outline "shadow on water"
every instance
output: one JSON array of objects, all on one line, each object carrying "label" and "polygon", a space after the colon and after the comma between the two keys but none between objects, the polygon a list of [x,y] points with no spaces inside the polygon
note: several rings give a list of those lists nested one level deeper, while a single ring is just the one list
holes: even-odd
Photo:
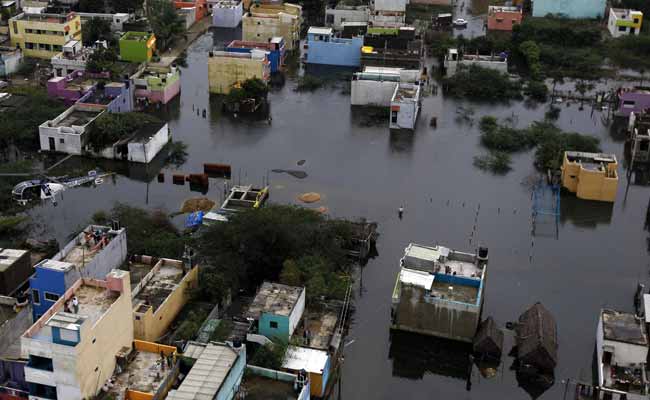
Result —
[{"label": "shadow on water", "polygon": [[411,131],[401,130],[390,130],[390,141],[389,139],[390,151],[398,153],[410,153],[413,151],[413,147],[415,139],[415,133]]},{"label": "shadow on water", "polygon": [[574,194],[562,192],[560,210],[561,208],[560,220],[562,225],[569,223],[577,227],[592,229],[596,228],[600,225],[608,225],[611,223],[614,206],[614,203],[594,201],[589,201],[577,198]]}]

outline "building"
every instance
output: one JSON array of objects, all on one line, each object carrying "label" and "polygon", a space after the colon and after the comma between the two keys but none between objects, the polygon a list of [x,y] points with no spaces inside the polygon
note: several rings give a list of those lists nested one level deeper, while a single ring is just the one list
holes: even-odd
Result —
[{"label": "building", "polygon": [[619,105],[616,115],[623,117],[628,117],[631,112],[640,113],[650,109],[650,87],[639,87],[627,88],[622,88],[618,90]]},{"label": "building", "polygon": [[397,68],[369,67],[365,67],[362,72],[354,73],[351,84],[351,105],[356,106],[371,106],[390,107],[392,98],[399,83],[415,83],[420,77],[420,71]]},{"label": "building", "polygon": [[6,77],[13,74],[17,72],[22,64],[23,58],[23,54],[22,50],[14,48],[0,46],[0,77]]},{"label": "building", "polygon": [[407,69],[422,69],[423,51],[423,45],[422,40],[416,38],[414,27],[369,27],[364,38],[364,46],[362,47],[361,62],[362,67],[370,66],[379,67],[391,67]]},{"label": "building", "polygon": [[239,26],[242,20],[243,10],[242,1],[238,0],[221,0],[214,3],[209,3],[209,6],[212,13],[212,25],[216,27],[227,28],[235,28]]},{"label": "building", "polygon": [[19,299],[11,297],[0,296],[0,399],[5,400],[12,400],[27,399],[29,395],[28,389],[28,385],[25,379],[25,367],[28,361],[21,358],[20,337],[33,323],[32,315],[32,311],[28,301],[24,301],[19,305]]},{"label": "building", "polygon": [[644,113],[639,114],[632,112],[629,118],[628,127],[631,143],[631,148],[630,150],[633,162],[638,162],[645,163],[650,162],[650,114]]},{"label": "building", "polygon": [[399,129],[414,130],[421,106],[420,92],[421,88],[419,84],[405,83],[399,83],[395,88],[390,105],[390,114],[389,129]]},{"label": "building", "polygon": [[613,154],[591,153],[568,151],[564,153],[563,163],[561,168],[562,186],[569,191],[576,194],[579,199],[614,202],[616,198],[618,179],[617,168],[618,166],[616,156]]},{"label": "building", "polygon": [[472,344],[472,348],[473,352],[479,359],[496,361],[500,360],[502,354],[504,337],[504,333],[497,325],[492,317],[489,317],[481,323]]},{"label": "building", "polygon": [[[189,358],[196,360],[191,369],[178,388],[169,392],[166,400],[210,400],[214,399],[225,400],[233,400],[239,391],[240,386],[246,367],[246,348],[241,343],[225,344],[212,342],[207,344],[193,343],[194,350]],[[187,350],[184,355],[188,354]]]},{"label": "building", "polygon": [[246,314],[246,318],[253,321],[253,332],[266,337],[271,340],[278,340],[288,343],[300,321],[305,310],[305,287],[294,287],[276,283],[264,282],[259,289]]},{"label": "building", "polygon": [[[102,280],[86,278],[79,279],[21,336],[21,349],[22,357],[29,360],[25,368],[25,378],[29,386],[29,394],[31,399],[75,399],[92,398],[99,393],[103,385],[112,375],[117,365],[118,356],[131,347],[133,339],[133,321],[131,311],[131,295],[128,271],[113,270]],[[75,297],[77,300],[78,306],[70,305]]]},{"label": "building", "polygon": [[44,260],[34,266],[35,274],[30,278],[31,298],[34,320],[38,319],[47,312],[74,283],[81,278],[96,279],[118,267],[126,260],[127,248],[126,232],[124,228],[117,230],[104,226],[90,225],[51,259]]},{"label": "building", "polygon": [[31,263],[30,252],[27,250],[23,250],[0,248],[0,296],[11,296],[22,284],[27,282],[33,271]]},{"label": "building", "polygon": [[302,21],[302,7],[291,3],[285,3],[281,5],[256,4],[251,6],[249,12],[245,14],[242,20],[242,40],[247,41],[258,41],[266,42],[275,37],[282,37],[285,42],[286,50],[291,51],[297,48],[298,43],[300,39],[300,29]]},{"label": "building", "polygon": [[270,67],[270,62],[265,50],[252,49],[249,53],[240,53],[229,51],[215,51],[209,52],[208,63],[208,73],[209,89],[210,93],[221,94],[228,94],[234,84],[255,78],[265,81],[269,81],[271,72]]},{"label": "building", "polygon": [[196,21],[196,8],[194,7],[186,7],[182,8],[176,9],[179,16],[183,19],[185,28],[187,31]]},{"label": "building", "polygon": [[156,341],[164,335],[184,305],[189,301],[190,291],[198,285],[198,266],[191,267],[187,266],[181,261],[166,259],[159,259],[151,270],[133,290],[134,338],[149,341]]},{"label": "building", "polygon": [[208,15],[208,6],[206,0],[194,0],[184,1],[174,0],[174,5],[178,10],[182,9],[193,8],[195,9],[193,13],[195,18],[194,23],[199,21]]},{"label": "building", "polygon": [[156,39],[154,33],[129,31],[123,34],[119,40],[120,59],[124,61],[135,62],[146,62],[150,61],[156,48]]},{"label": "building", "polygon": [[128,80],[121,82],[117,82],[99,83],[92,88],[83,96],[77,100],[77,104],[82,105],[96,105],[105,108],[110,113],[117,113],[130,112],[134,111],[134,102],[135,86]]},{"label": "building", "polygon": [[532,369],[538,373],[552,375],[557,362],[557,351],[558,347],[557,334],[557,327],[554,318],[546,308],[540,303],[536,303],[524,312],[519,318],[516,327],[516,335],[517,357],[519,364],[519,368]]},{"label": "building", "polygon": [[70,74],[75,71],[85,71],[87,62],[95,49],[93,48],[84,47],[80,41],[74,40],[76,41],[70,41],[63,46],[63,51],[58,53],[51,58],[51,62],[55,78],[56,77],[63,77]]},{"label": "building", "polygon": [[120,366],[116,373],[103,385],[102,390],[116,399],[164,399],[179,375],[179,364],[176,359],[177,355],[176,347],[139,340],[133,340],[133,346],[125,349],[116,355]]},{"label": "building", "polygon": [[326,26],[331,27],[336,30],[343,30],[343,23],[356,22],[367,23],[370,18],[370,9],[367,5],[351,6],[339,3],[333,8],[326,8],[325,13],[325,22]]},{"label": "building", "polygon": [[514,26],[521,24],[523,17],[523,13],[521,7],[495,6],[488,6],[487,27],[488,31],[512,31]]},{"label": "building", "polygon": [[40,146],[41,150],[48,151],[53,151],[77,155],[82,155],[87,141],[87,134],[90,129],[92,123],[105,111],[104,107],[96,105],[81,105],[75,104],[54,119],[44,122],[39,126]]},{"label": "building", "polygon": [[371,3],[371,11],[369,21],[373,27],[401,27],[405,25],[406,7],[408,0],[373,0]]},{"label": "building", "polygon": [[480,248],[477,254],[458,252],[442,246],[423,246],[411,243],[405,250],[404,256],[400,261],[401,270],[398,274],[392,297],[391,317],[392,321],[392,329],[401,330],[471,343],[477,331],[483,303],[484,282],[486,277],[487,257],[487,248]]},{"label": "building", "polygon": [[176,97],[180,92],[181,87],[180,82],[180,71],[175,65],[168,67],[148,67],[136,73],[133,77],[133,81],[135,85],[135,96],[136,102],[147,105],[157,103],[166,104]]},{"label": "building", "polygon": [[84,71],[74,71],[66,76],[54,77],[48,80],[47,85],[47,92],[49,97],[55,98],[64,101],[66,105],[70,106],[86,95],[89,92],[97,86],[97,81],[88,77]]},{"label": "building", "polygon": [[613,38],[630,35],[639,35],[641,29],[643,18],[643,13],[639,11],[627,9],[609,8],[608,29]]},{"label": "building", "polygon": [[482,68],[491,69],[504,73],[508,73],[508,61],[507,54],[504,52],[497,55],[459,54],[458,50],[451,48],[448,51],[444,61],[444,65],[445,71],[448,76],[453,76],[461,68],[468,68],[472,66],[478,66]]},{"label": "building", "polygon": [[89,21],[93,19],[99,19],[107,21],[110,23],[112,32],[124,32],[124,24],[127,23],[133,19],[133,15],[125,13],[117,13],[113,14],[107,13],[95,13],[77,12],[76,14],[80,16],[82,23]]},{"label": "building", "polygon": [[349,39],[335,37],[332,28],[328,28],[310,27],[307,36],[307,49],[304,53],[305,62],[309,64],[320,64],[350,67],[359,67],[361,58],[361,48],[363,45],[363,37],[354,37]]},{"label": "building", "polygon": [[71,40],[82,41],[81,22],[80,17],[74,13],[70,13],[66,15],[50,14],[29,14],[23,13],[9,19],[10,30],[11,46],[23,50],[25,56],[46,59],[50,59],[55,55],[63,50],[63,46]]},{"label": "building", "polygon": [[158,121],[160,122],[151,122],[137,130],[132,132],[127,136],[99,152],[93,155],[109,159],[126,161],[146,164],[152,161],[157,155],[171,139],[169,127],[166,122]]},{"label": "building", "polygon": [[562,17],[575,19],[592,18],[602,18],[605,14],[606,0],[574,0],[570,1],[560,0],[536,0],[532,2],[532,17],[544,17],[549,14],[562,16]]},{"label": "building", "polygon": [[230,52],[249,53],[252,49],[256,49],[266,51],[270,66],[270,72],[275,73],[281,71],[285,62],[285,56],[286,58],[284,38],[280,37],[274,37],[268,42],[248,42],[239,40],[235,40],[230,43],[225,50]]},{"label": "building", "polygon": [[416,4],[433,5],[437,5],[450,6],[454,5],[453,0],[409,0],[410,5],[411,4]]},{"label": "building", "polygon": [[289,346],[281,369],[297,374],[303,371],[307,372],[309,378],[311,395],[320,398],[324,397],[329,380],[330,371],[332,362],[330,356],[327,351],[305,347]]}]

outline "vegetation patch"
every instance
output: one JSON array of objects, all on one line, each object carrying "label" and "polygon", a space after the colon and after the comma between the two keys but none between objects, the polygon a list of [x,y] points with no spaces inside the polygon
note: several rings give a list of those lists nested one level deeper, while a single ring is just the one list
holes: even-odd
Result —
[{"label": "vegetation patch", "polygon": [[324,86],[326,81],[318,77],[311,75],[304,75],[299,78],[295,90],[299,92],[310,91],[314,91]]},{"label": "vegetation patch", "polygon": [[460,66],[455,75],[443,79],[443,89],[445,93],[454,97],[460,97],[485,101],[500,101],[505,102],[512,99],[521,99],[521,83],[510,79],[509,75],[492,69],[483,68],[472,64],[469,68]]},{"label": "vegetation patch", "polygon": [[510,154],[506,152],[500,151],[492,151],[488,153],[489,154],[474,157],[473,164],[479,169],[501,175],[505,174],[511,170],[510,164],[511,162]]},{"label": "vegetation patch", "polygon": [[275,342],[259,347],[253,356],[250,363],[253,365],[274,370],[280,370],[284,362],[286,353],[288,347],[288,343],[278,342]]},{"label": "vegetation patch", "polygon": [[133,112],[131,113],[105,113],[95,120],[88,137],[88,143],[95,152],[101,151],[119,141],[127,138],[135,133],[140,129],[149,124],[162,122],[157,118],[148,114]]}]

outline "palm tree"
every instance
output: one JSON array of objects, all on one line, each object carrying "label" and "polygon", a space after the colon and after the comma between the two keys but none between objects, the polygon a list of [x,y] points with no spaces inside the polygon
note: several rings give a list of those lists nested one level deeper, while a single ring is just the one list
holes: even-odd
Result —
[{"label": "palm tree", "polygon": [[178,14],[172,2],[168,0],[149,0],[147,3],[147,15],[153,31],[157,39],[160,44],[160,48],[164,49],[171,45],[174,41],[185,33],[185,25],[183,20]]}]

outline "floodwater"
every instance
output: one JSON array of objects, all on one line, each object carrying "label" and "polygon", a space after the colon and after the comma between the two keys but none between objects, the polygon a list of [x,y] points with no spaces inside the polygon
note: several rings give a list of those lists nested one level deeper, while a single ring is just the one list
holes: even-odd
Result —
[{"label": "floodwater", "polygon": [[[311,93],[296,93],[292,79],[270,94],[272,123],[234,120],[221,116],[217,105],[208,101],[206,51],[236,34],[220,32],[203,36],[188,50],[188,68],[183,69],[181,98],[166,110],[174,138],[188,144],[189,161],[177,170],[164,167],[165,183],[156,181],[157,166],[132,168],[130,176],[118,175],[95,188],[79,188],[67,191],[57,207],[45,203],[31,212],[42,224],[43,231],[62,241],[75,229],[88,222],[93,212],[108,209],[117,201],[150,208],[162,207],[171,212],[178,210],[185,198],[202,195],[171,183],[171,174],[201,172],[203,162],[231,163],[235,182],[260,184],[269,176],[272,202],[297,203],[296,197],[303,192],[319,192],[323,199],[309,207],[325,206],[334,217],[364,217],[379,223],[378,255],[363,268],[356,296],[356,310],[346,344],[341,384],[334,392],[342,399],[526,399],[531,397],[518,384],[510,368],[512,358],[505,356],[493,379],[486,379],[473,367],[469,386],[467,356],[452,343],[398,336],[391,341],[389,333],[391,295],[403,250],[411,241],[423,244],[441,243],[457,250],[472,251],[480,244],[489,248],[488,276],[483,316],[493,316],[499,324],[515,320],[527,307],[540,300],[555,316],[559,331],[559,358],[555,385],[543,394],[541,399],[561,399],[574,388],[563,383],[568,378],[590,379],[598,312],[603,305],[630,311],[636,283],[648,280],[648,258],[644,220],[650,192],[646,186],[628,185],[623,170],[614,206],[578,201],[568,195],[562,197],[562,217],[557,230],[552,220],[539,222],[536,237],[531,236],[531,183],[537,175],[532,164],[532,152],[513,156],[513,171],[502,177],[483,172],[471,165],[474,156],[483,152],[479,144],[478,121],[483,114],[512,119],[519,127],[543,118],[547,106],[527,107],[520,103],[479,105],[431,96],[426,98],[415,134],[390,134],[386,122],[370,127],[350,111],[349,97],[338,88],[321,89]],[[563,103],[558,126],[601,138],[603,150],[623,159],[623,140],[600,121],[603,114]],[[219,202],[224,182],[212,178],[208,196]],[[303,180],[271,169],[302,170],[308,174]],[[471,118],[458,118],[459,107],[474,110]],[[431,116],[438,116],[438,129],[428,127]],[[406,210],[401,221],[396,212],[401,205]],[[511,344],[511,335],[506,333],[506,344]]]}]

